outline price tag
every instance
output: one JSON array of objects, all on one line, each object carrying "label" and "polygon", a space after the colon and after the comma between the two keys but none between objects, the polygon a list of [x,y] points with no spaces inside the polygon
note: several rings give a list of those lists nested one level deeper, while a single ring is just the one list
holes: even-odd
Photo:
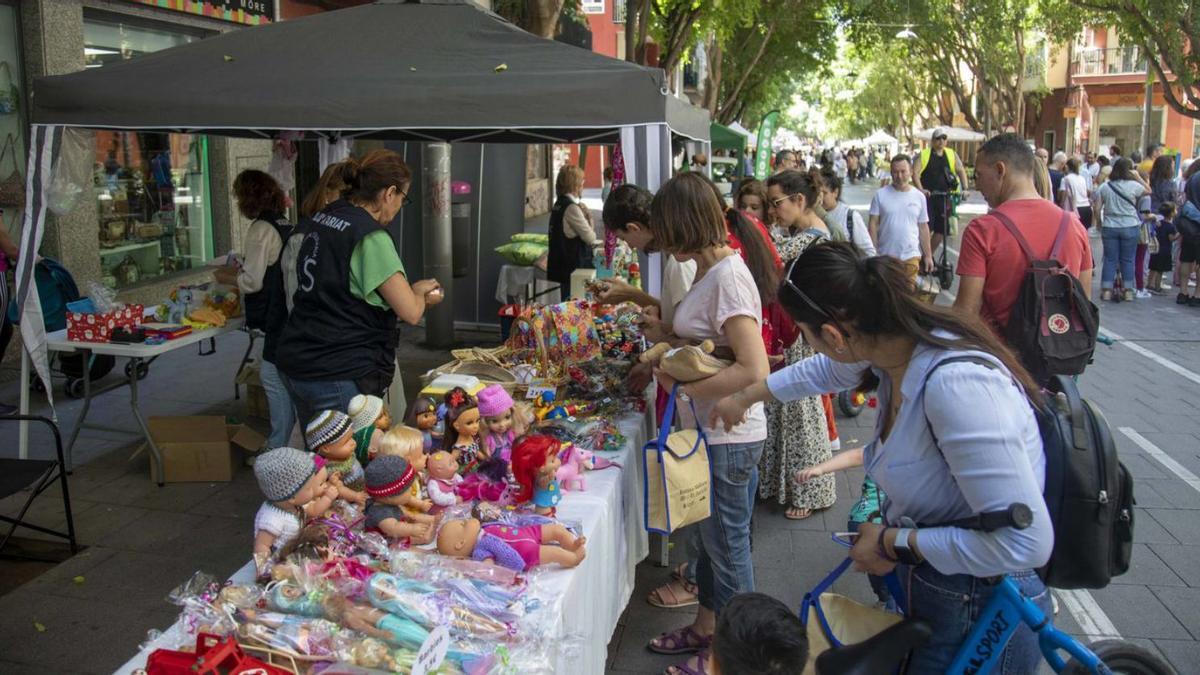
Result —
[{"label": "price tag", "polygon": [[534,383],[529,385],[527,395],[527,399],[532,400],[543,394],[555,394],[557,388],[554,386],[550,386],[543,384]]},{"label": "price tag", "polygon": [[412,675],[424,675],[437,669],[443,662],[447,654],[449,646],[449,633],[447,625],[440,625],[432,631],[422,645],[417,653],[416,658],[411,670]]}]

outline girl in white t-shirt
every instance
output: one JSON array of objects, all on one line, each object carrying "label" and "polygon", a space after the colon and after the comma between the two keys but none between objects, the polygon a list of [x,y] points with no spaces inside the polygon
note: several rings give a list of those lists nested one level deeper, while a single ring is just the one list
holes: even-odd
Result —
[{"label": "girl in white t-shirt", "polygon": [[[723,212],[714,192],[702,176],[686,172],[665,183],[652,202],[650,227],[657,247],[679,260],[694,260],[697,268],[694,284],[676,308],[672,323],[675,335],[689,344],[709,339],[734,351],[735,362],[713,377],[679,386],[677,406],[681,427],[696,425],[693,408],[701,423],[707,420],[715,402],[747,387],[770,372],[761,334],[761,302],[755,280],[743,260],[729,245]],[[689,672],[706,672],[717,615],[734,595],[754,590],[754,571],[750,548],[750,521],[757,484],[757,468],[767,431],[762,404],[750,410],[745,421],[731,429],[704,429],[709,445],[713,501],[712,516],[699,524],[703,548],[697,570],[700,606],[694,621],[685,627],[663,634],[651,641],[650,649],[659,653],[680,654],[699,652],[685,665]],[[676,384],[663,373],[655,373],[666,389]],[[676,667],[667,672],[685,672]]]},{"label": "girl in white t-shirt", "polygon": [[1090,176],[1086,177],[1081,171],[1081,161],[1076,158],[1072,158],[1067,161],[1067,171],[1061,183],[1058,198],[1058,204],[1065,210],[1075,210],[1085,228],[1090,228],[1092,224],[1092,212],[1091,203],[1092,191],[1090,187]]}]

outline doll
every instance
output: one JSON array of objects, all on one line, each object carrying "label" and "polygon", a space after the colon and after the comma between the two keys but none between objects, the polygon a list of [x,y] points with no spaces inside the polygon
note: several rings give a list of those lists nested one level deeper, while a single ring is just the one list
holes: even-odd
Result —
[{"label": "doll", "polygon": [[497,456],[506,463],[511,461],[512,443],[516,436],[513,430],[514,403],[508,392],[500,384],[491,384],[478,393],[478,408],[486,428],[483,436],[482,453],[489,458]]},{"label": "doll", "polygon": [[515,497],[515,503],[533,502],[537,515],[551,515],[562,497],[556,474],[562,463],[558,455],[562,445],[556,438],[544,435],[531,435],[519,439],[513,449],[512,472],[519,489]]},{"label": "doll", "polygon": [[[433,541],[435,518],[424,513],[430,509],[423,504],[424,500],[414,499],[410,488],[416,479],[416,471],[404,458],[391,455],[382,455],[369,465],[366,474],[366,489],[372,500],[366,509],[365,529],[378,530],[390,539],[408,538],[412,544],[427,544]],[[416,506],[421,518],[413,520],[404,508],[410,505]]]},{"label": "doll", "polygon": [[[514,435],[514,439],[522,436],[529,432],[536,419],[532,406],[527,401],[516,401],[513,407],[513,424],[512,428]],[[510,462],[511,460],[511,449],[510,451]]]},{"label": "doll", "polygon": [[542,564],[557,563],[564,567],[576,567],[585,557],[586,538],[575,536],[559,523],[519,527],[500,523],[482,525],[479,520],[472,518],[444,523],[438,535],[437,548],[440,554],[455,557],[467,557],[479,561],[491,561],[504,567],[518,571],[525,571]]},{"label": "doll", "polygon": [[459,464],[450,453],[443,451],[438,451],[429,456],[427,464],[427,472],[428,478],[427,489],[430,500],[434,503],[434,512],[439,512],[462,501],[457,492],[457,486],[463,481],[463,477],[459,474]]},{"label": "doll", "polygon": [[464,473],[474,470],[478,462],[480,450],[479,435],[481,417],[475,400],[462,389],[456,387],[446,394],[446,402],[445,433],[443,439],[443,449],[451,454],[461,465],[460,471]]},{"label": "doll", "polygon": [[440,434],[435,434],[435,428],[438,422],[437,406],[433,398],[422,396],[415,400],[409,415],[408,425],[420,431],[424,439],[424,447],[426,452],[431,452],[436,445],[440,445]]},{"label": "doll", "polygon": [[259,455],[255,463],[254,472],[260,488],[266,499],[256,514],[254,528],[255,532],[253,554],[259,573],[265,572],[267,563],[273,555],[286,546],[297,536],[306,520],[324,515],[338,496],[337,488],[327,483],[328,475],[324,459],[295,448],[281,447]]},{"label": "doll", "polygon": [[361,394],[353,397],[348,405],[347,413],[351,418],[351,425],[356,443],[356,456],[362,464],[368,463],[378,453],[378,444],[382,435],[390,426],[390,419],[382,398]]},{"label": "doll", "polygon": [[308,446],[327,460],[331,483],[336,487],[340,498],[364,506],[366,502],[363,468],[355,454],[355,442],[352,432],[350,419],[346,414],[331,410],[327,410],[318,413],[309,423],[305,430],[305,439]]},{"label": "doll", "polygon": [[412,493],[412,501],[403,507],[405,511],[415,522],[433,522],[426,514],[434,505],[425,498],[427,479],[425,473],[429,456],[425,454],[422,433],[414,428],[402,425],[391,429],[381,437],[378,454],[404,457],[417,475],[410,489]]}]

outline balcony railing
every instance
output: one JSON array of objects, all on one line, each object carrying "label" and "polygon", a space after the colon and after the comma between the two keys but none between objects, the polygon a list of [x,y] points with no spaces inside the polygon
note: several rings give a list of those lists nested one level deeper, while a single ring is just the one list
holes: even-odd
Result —
[{"label": "balcony railing", "polygon": [[1094,48],[1085,49],[1077,52],[1071,64],[1073,75],[1105,75],[1145,73],[1147,66],[1147,60],[1136,45],[1123,47],[1102,49]]},{"label": "balcony railing", "polygon": [[1043,79],[1046,73],[1047,60],[1044,54],[1039,53],[1028,56],[1025,65],[1024,75],[1025,79]]}]

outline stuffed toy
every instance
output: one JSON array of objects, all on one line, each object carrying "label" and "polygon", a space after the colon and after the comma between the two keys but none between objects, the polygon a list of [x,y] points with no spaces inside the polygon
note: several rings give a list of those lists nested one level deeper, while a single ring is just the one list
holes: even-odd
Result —
[{"label": "stuffed toy", "polygon": [[714,343],[710,340],[706,340],[698,345],[691,345],[675,348],[664,342],[657,343],[639,357],[642,363],[657,363],[657,367],[678,382],[686,383],[708,378],[730,365],[730,361],[713,357]]}]

